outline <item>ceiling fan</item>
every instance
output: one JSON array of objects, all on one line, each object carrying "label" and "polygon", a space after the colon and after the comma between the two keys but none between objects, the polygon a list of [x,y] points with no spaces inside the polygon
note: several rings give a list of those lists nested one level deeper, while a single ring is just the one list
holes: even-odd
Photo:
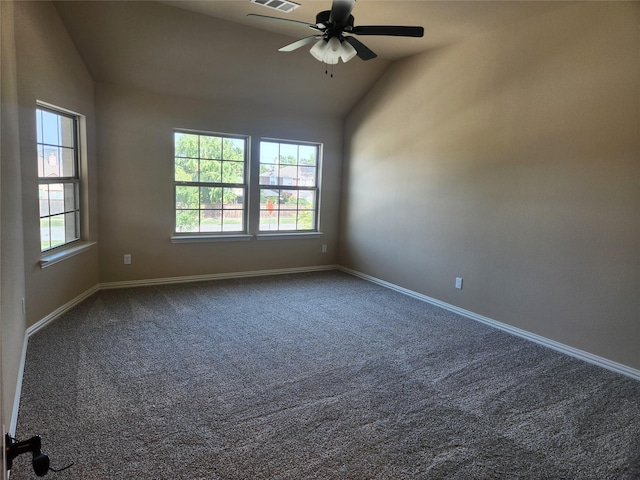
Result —
[{"label": "ceiling fan", "polygon": [[317,14],[315,23],[310,23],[270,16],[251,14],[249,16],[267,20],[301,25],[317,31],[318,33],[301,39],[279,49],[279,51],[290,52],[309,44],[315,42],[310,52],[316,59],[327,64],[337,64],[340,58],[345,63],[357,55],[363,60],[370,60],[377,57],[375,53],[352,35],[367,35],[413,37],[424,37],[424,28],[420,26],[390,26],[385,25],[369,26],[354,26],[354,18],[351,13],[357,0],[333,0],[331,10],[322,11]]}]

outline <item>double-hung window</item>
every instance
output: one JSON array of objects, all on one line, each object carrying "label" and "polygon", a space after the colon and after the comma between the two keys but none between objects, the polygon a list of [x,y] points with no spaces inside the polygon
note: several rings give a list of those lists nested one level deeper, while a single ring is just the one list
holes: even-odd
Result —
[{"label": "double-hung window", "polygon": [[319,172],[320,145],[307,143],[263,139],[260,144],[260,211],[259,232],[301,232],[318,230]]},{"label": "double-hung window", "polygon": [[78,118],[71,114],[40,105],[36,110],[38,179],[39,185],[40,235],[42,252],[74,242],[80,238],[80,202],[79,195],[80,183],[78,153]]},{"label": "double-hung window", "polygon": [[179,234],[190,233],[207,233],[211,234],[246,233],[247,163],[247,137],[232,135],[185,131],[174,131],[175,232]]}]

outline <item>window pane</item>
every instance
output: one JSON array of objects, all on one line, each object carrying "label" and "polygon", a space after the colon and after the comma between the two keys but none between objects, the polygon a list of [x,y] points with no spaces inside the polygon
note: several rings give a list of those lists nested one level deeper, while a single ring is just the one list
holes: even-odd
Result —
[{"label": "window pane", "polygon": [[223,159],[227,160],[244,161],[245,139],[225,138],[223,144]]},{"label": "window pane", "polygon": [[299,167],[298,176],[299,174],[298,181],[298,185],[301,186],[312,186],[312,187],[316,185],[316,167]]},{"label": "window pane", "polygon": [[44,163],[44,146],[40,145],[37,146],[38,158],[38,176],[40,177],[44,177],[44,170],[45,172]]},{"label": "window pane", "polygon": [[265,142],[261,142],[260,155],[260,162],[267,164],[277,164],[279,155],[279,143]]},{"label": "window pane", "polygon": [[296,226],[296,213],[295,209],[291,209],[287,207],[285,207],[279,211],[279,221],[278,226],[279,230],[295,230]]},{"label": "window pane", "polygon": [[223,188],[223,209],[232,209],[243,210],[244,196],[244,189],[240,188]]},{"label": "window pane", "polygon": [[197,209],[199,206],[199,187],[185,186],[176,186],[176,209]]},{"label": "window pane", "polygon": [[78,209],[77,201],[78,203],[78,197],[76,194],[76,184],[72,183],[64,183],[64,212],[72,212]]},{"label": "window pane", "polygon": [[53,145],[59,145],[59,140],[58,115],[47,111],[42,110],[42,124],[43,134],[41,142],[46,144]]},{"label": "window pane", "polygon": [[39,185],[39,203],[40,217],[44,217],[50,215],[49,200],[49,187],[47,184]]},{"label": "window pane", "polygon": [[176,133],[174,134],[175,152],[175,157],[181,157],[198,158],[199,150],[198,137],[200,136],[194,134]]},{"label": "window pane", "polygon": [[318,148],[317,146],[299,145],[299,163],[303,165],[309,165],[316,166],[316,160]]},{"label": "window pane", "polygon": [[264,165],[261,165],[260,185],[278,185],[279,166],[272,164],[268,164]]},{"label": "window pane", "polygon": [[267,209],[272,212],[277,206],[279,202],[280,191],[277,189],[266,189],[261,189],[260,206],[261,209]]},{"label": "window pane", "polygon": [[238,232],[244,230],[242,210],[226,210],[223,212],[223,231],[228,232]]},{"label": "window pane", "polygon": [[282,144],[280,146],[280,164],[292,165],[296,165],[298,160],[298,145]]},{"label": "window pane", "polygon": [[41,250],[45,250],[51,248],[50,235],[50,217],[46,217],[41,219],[40,220],[40,228],[41,246]]},{"label": "window pane", "polygon": [[298,178],[298,167],[293,165],[287,166],[280,167],[278,177],[278,185],[289,186],[297,185],[298,183],[297,176]]},{"label": "window pane", "polygon": [[60,125],[59,123],[60,131],[60,145],[66,147],[73,149],[75,148],[74,141],[74,121],[72,118],[65,116],[60,116]]},{"label": "window pane", "polygon": [[75,168],[75,150],[68,148],[62,148],[58,149],[59,156],[60,172],[60,176],[67,177],[73,177],[76,175]]},{"label": "window pane", "polygon": [[220,182],[222,177],[221,172],[221,168],[222,162],[218,160],[200,160],[200,182],[213,182],[217,183]]},{"label": "window pane", "polygon": [[199,227],[198,210],[176,210],[176,232],[197,232]]},{"label": "window pane", "polygon": [[303,210],[298,212],[297,221],[297,230],[309,230],[313,229],[315,224],[314,211],[310,210]]},{"label": "window pane", "polygon": [[297,196],[298,192],[295,190],[280,190],[280,204],[291,205],[295,208],[297,208]]},{"label": "window pane", "polygon": [[218,232],[222,231],[221,222],[221,211],[218,209],[214,210],[201,210],[200,215],[201,232]]},{"label": "window pane", "polygon": [[44,171],[42,177],[47,178],[56,177],[60,177],[60,167],[59,163],[60,153],[58,147],[44,146],[44,163],[43,161]]},{"label": "window pane", "polygon": [[260,224],[259,229],[262,231],[267,231],[278,230],[278,217],[277,212],[275,215],[266,211],[261,211],[260,218]]},{"label": "window pane", "polygon": [[300,209],[311,209],[316,210],[316,190],[300,190],[298,193],[298,204]]},{"label": "window pane", "polygon": [[175,181],[198,181],[198,161],[194,159],[176,158],[175,161]]},{"label": "window pane", "polygon": [[63,184],[49,184],[49,201],[50,215],[60,214],[64,212],[64,188]]},{"label": "window pane", "polygon": [[77,216],[76,212],[69,212],[64,215],[65,225],[65,243],[67,243],[78,239],[77,230],[76,225],[77,227]]},{"label": "window pane", "polygon": [[222,146],[220,137],[217,137],[201,135],[200,138],[200,158],[209,159],[218,159],[218,160],[222,158],[221,152]]},{"label": "window pane", "polygon": [[244,179],[244,162],[236,162],[224,161],[222,167],[223,172],[222,183],[232,183],[239,184],[243,183]]},{"label": "window pane", "polygon": [[219,209],[221,206],[223,194],[223,189],[220,187],[201,187],[200,204],[199,208],[203,209],[206,208],[208,209],[215,208]]},{"label": "window pane", "polygon": [[52,248],[56,246],[64,244],[66,240],[65,215],[61,214],[50,217],[50,228],[51,246]]}]

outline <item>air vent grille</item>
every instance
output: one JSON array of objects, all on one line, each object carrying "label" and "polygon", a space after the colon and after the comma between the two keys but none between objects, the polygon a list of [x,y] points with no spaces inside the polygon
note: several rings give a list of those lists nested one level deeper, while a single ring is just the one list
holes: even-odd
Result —
[{"label": "air vent grille", "polygon": [[277,10],[283,12],[288,13],[294,10],[300,6],[299,4],[286,0],[251,0],[251,2],[257,4]]}]

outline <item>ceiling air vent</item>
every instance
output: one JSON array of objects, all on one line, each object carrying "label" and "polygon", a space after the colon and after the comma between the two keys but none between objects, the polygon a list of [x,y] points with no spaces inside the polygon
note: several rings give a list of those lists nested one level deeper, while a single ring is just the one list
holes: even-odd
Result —
[{"label": "ceiling air vent", "polygon": [[283,12],[288,13],[294,10],[300,6],[299,4],[286,0],[251,0],[251,2]]}]

